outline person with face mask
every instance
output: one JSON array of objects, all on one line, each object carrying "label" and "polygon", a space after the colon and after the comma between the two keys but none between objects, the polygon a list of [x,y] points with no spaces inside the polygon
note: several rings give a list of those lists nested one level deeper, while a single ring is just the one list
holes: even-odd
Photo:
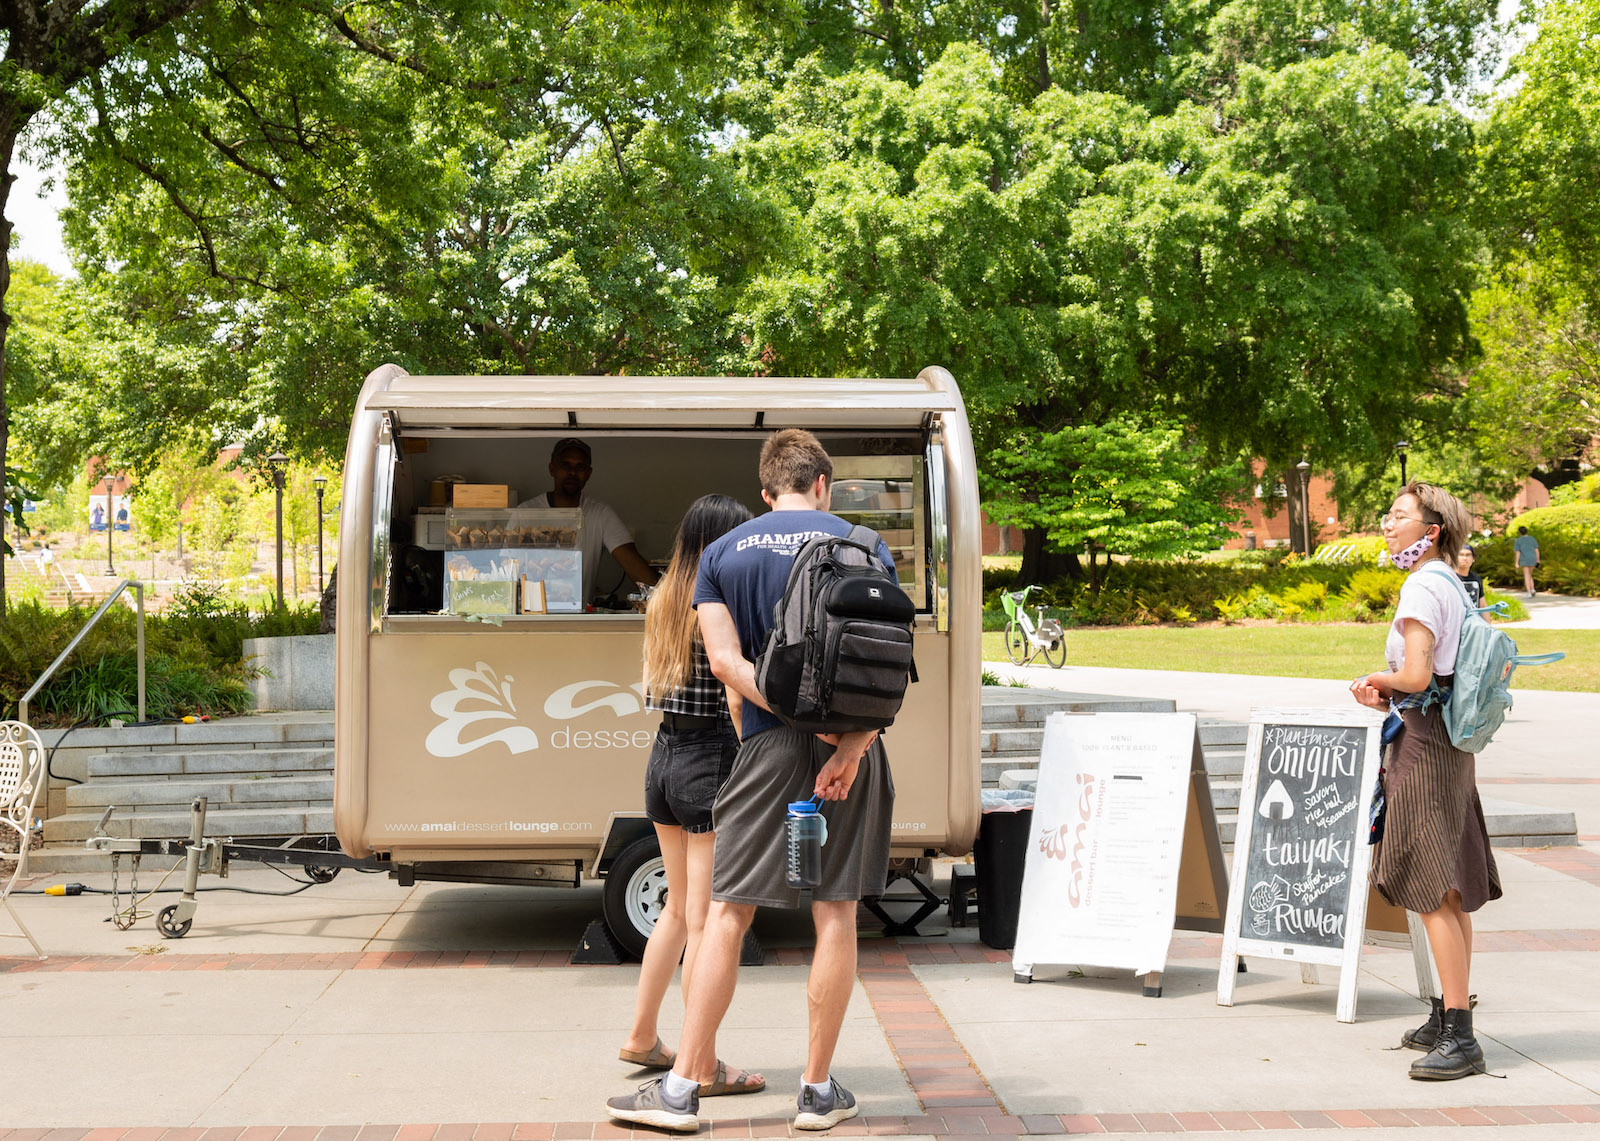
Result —
[{"label": "person with face mask", "polygon": [[1387,802],[1380,836],[1374,842],[1371,882],[1388,902],[1418,913],[1426,928],[1442,991],[1426,1024],[1405,1034],[1400,1045],[1426,1053],[1410,1067],[1412,1079],[1448,1080],[1486,1072],[1483,1052],[1473,1033],[1469,978],[1473,911],[1503,893],[1475,783],[1475,755],[1455,748],[1443,719],[1468,602],[1453,567],[1470,523],[1466,509],[1454,496],[1430,484],[1407,483],[1382,521],[1382,534],[1394,565],[1408,573],[1384,648],[1389,669],[1357,678],[1350,687],[1358,703],[1389,713],[1382,736],[1385,747],[1382,789]]}]

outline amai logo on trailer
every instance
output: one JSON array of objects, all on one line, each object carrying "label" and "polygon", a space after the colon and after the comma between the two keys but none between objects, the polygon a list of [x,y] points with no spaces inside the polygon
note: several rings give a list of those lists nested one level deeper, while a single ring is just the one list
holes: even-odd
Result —
[{"label": "amai logo on trailer", "polygon": [[[423,745],[432,756],[454,759],[493,744],[504,745],[514,756],[540,748],[540,735],[522,721],[511,691],[516,678],[509,674],[501,676],[485,662],[478,661],[473,669],[453,668],[447,675],[451,688],[435,695],[429,703],[430,711],[441,719],[428,734]],[[572,720],[600,710],[609,710],[614,717],[628,717],[645,713],[641,683],[628,688],[602,679],[569,683],[550,694],[542,706],[545,717],[557,721]],[[575,731],[563,725],[550,733],[551,747],[572,748],[648,746],[652,736],[647,730]]]}]

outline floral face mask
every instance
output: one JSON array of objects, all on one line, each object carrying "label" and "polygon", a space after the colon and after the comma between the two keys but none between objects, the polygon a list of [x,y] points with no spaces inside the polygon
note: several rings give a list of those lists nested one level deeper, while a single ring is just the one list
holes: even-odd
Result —
[{"label": "floral face mask", "polygon": [[1415,543],[1392,556],[1393,563],[1402,570],[1410,570],[1433,545],[1433,538],[1425,536]]}]

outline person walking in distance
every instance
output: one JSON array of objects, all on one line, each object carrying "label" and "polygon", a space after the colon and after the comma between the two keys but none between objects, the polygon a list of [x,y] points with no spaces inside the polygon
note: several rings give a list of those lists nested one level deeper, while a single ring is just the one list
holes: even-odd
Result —
[{"label": "person walking in distance", "polygon": [[1453,569],[1470,518],[1460,501],[1436,486],[1414,482],[1404,488],[1383,520],[1383,537],[1395,566],[1408,572],[1385,647],[1388,670],[1357,678],[1350,687],[1358,703],[1390,713],[1383,730],[1385,814],[1373,852],[1371,882],[1389,903],[1420,913],[1438,972],[1442,997],[1433,999],[1429,1021],[1404,1035],[1400,1045],[1426,1053],[1409,1070],[1414,1079],[1448,1080],[1486,1072],[1482,1048],[1474,1036],[1469,985],[1473,927],[1470,914],[1503,893],[1475,783],[1475,755],[1454,747],[1443,714],[1453,679],[1467,603]]},{"label": "person walking in distance", "polygon": [[1529,533],[1525,526],[1519,526],[1517,538],[1512,542],[1517,565],[1522,571],[1525,589],[1529,598],[1536,596],[1533,571],[1540,564],[1540,553],[1537,539]]},{"label": "person walking in distance", "polygon": [[[807,985],[810,1033],[793,1127],[820,1131],[858,1114],[856,1099],[831,1073],[832,1060],[856,974],[856,913],[860,898],[881,894],[887,877],[894,789],[886,755],[875,731],[825,738],[791,729],[768,710],[755,684],[754,664],[769,634],[797,552],[807,541],[820,535],[847,536],[852,526],[829,511],[833,463],[815,437],[804,430],[787,429],[769,436],[762,449],[758,472],[770,512],[730,531],[703,554],[694,600],[713,673],[742,699],[740,750],[732,774],[716,800],[712,895],[676,1057],[671,1071],[630,1095],[610,1099],[605,1110],[613,1118],[687,1133],[698,1129],[699,1087],[716,1076],[715,1034],[734,994],[741,943],[757,906],[798,907],[801,892],[786,883],[784,851],[779,834],[788,802],[819,797],[830,840],[822,849],[821,879],[811,893],[816,945]],[[880,542],[877,556],[886,568],[894,566],[888,548]]]},{"label": "person walking in distance", "polygon": [[[674,1060],[660,1040],[657,1026],[661,1004],[681,957],[681,990],[689,995],[712,887],[713,802],[730,773],[740,743],[732,718],[740,711],[737,693],[731,702],[711,670],[692,604],[701,555],[709,544],[752,516],[744,505],[726,495],[707,495],[690,506],[679,527],[672,559],[647,606],[644,643],[644,682],[647,707],[663,714],[645,775],[645,808],[657,834],[668,886],[664,907],[650,934],[642,960],[633,1026],[619,1054],[620,1059],[646,1069],[669,1069]],[[699,1087],[699,1096],[758,1092],[766,1085],[759,1075],[741,1073],[718,1061],[713,1079]]]}]

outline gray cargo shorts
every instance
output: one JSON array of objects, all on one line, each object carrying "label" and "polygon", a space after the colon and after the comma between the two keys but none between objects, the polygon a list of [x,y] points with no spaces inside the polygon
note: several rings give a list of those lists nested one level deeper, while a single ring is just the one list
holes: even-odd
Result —
[{"label": "gray cargo shorts", "polygon": [[[789,887],[785,878],[785,822],[788,802],[811,799],[817,773],[832,755],[834,748],[810,734],[779,726],[743,741],[731,775],[716,799],[713,816],[716,835],[713,859],[712,899],[724,902],[788,908],[799,907],[803,890]],[[882,895],[887,880],[894,787],[881,737],[865,753],[847,800],[823,803],[821,813],[827,821],[828,839],[822,850],[822,882],[810,890],[814,901],[853,901]]]}]

